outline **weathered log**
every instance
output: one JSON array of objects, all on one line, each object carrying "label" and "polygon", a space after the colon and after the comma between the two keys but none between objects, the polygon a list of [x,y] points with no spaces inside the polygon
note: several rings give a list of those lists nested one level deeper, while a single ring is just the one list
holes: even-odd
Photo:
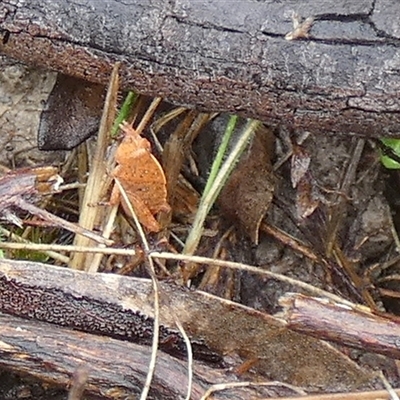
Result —
[{"label": "weathered log", "polygon": [[[269,124],[283,123],[289,128],[317,132],[352,133],[373,137],[400,135],[400,103],[398,92],[400,85],[400,58],[398,49],[400,36],[397,20],[400,10],[400,3],[396,0],[339,0],[334,2],[301,0],[293,2],[255,2],[250,0],[201,2],[195,1],[167,2],[160,0],[101,1],[91,0],[83,2],[40,0],[22,1],[0,0],[0,52],[20,60],[88,80],[106,84],[114,61],[122,61],[121,73],[123,86],[151,96],[161,96],[171,102],[196,106],[200,109],[226,111],[257,118]],[[286,40],[288,33],[294,30],[291,18],[293,11],[304,17],[315,17],[308,38],[305,32],[293,40]]]},{"label": "weathered log", "polygon": [[[151,347],[117,340],[107,337],[94,335],[32,320],[26,320],[13,316],[0,313],[0,367],[21,374],[28,374],[42,381],[67,389],[76,370],[81,367],[85,368],[88,376],[85,388],[85,395],[91,395],[98,399],[115,399],[138,398],[143,388],[151,355]],[[155,373],[149,396],[150,399],[169,399],[186,398],[188,379],[187,363],[159,351]],[[216,369],[195,362],[194,371],[194,381],[191,399],[199,399],[213,383],[232,381],[232,374],[226,370]],[[263,389],[246,388],[220,394],[217,399],[237,399],[253,397]]]},{"label": "weathered log", "polygon": [[323,299],[290,293],[280,298],[280,303],[284,308],[283,318],[287,321],[288,328],[298,332],[305,333],[318,338],[344,344],[370,352],[374,352],[398,359],[400,358],[399,340],[400,336],[400,319],[387,313],[375,314],[365,307],[353,308],[346,305],[330,303]]},{"label": "weathered log", "polygon": [[[193,291],[165,283],[160,283],[160,297],[162,301],[160,313],[160,349],[182,358],[185,348],[181,337],[175,326],[176,318],[181,322],[192,342],[194,358],[206,361],[214,369],[221,369],[217,354],[232,356],[234,367],[240,367],[241,361],[257,360],[252,368],[257,374],[258,379],[265,377],[308,388],[323,388],[327,390],[351,390],[366,386],[372,375],[356,365],[327,343],[287,330],[282,322],[274,317],[203,292]],[[110,336],[150,347],[153,330],[152,286],[149,280],[109,274],[94,274],[36,263],[6,260],[0,261],[0,312],[75,329],[94,334]]]}]

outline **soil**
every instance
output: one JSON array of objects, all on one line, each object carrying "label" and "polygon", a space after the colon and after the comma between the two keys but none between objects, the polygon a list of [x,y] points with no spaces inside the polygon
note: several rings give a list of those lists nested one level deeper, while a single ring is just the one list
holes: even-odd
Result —
[{"label": "soil", "polygon": [[0,124],[1,128],[0,143],[0,164],[6,167],[12,168],[26,166],[34,166],[53,162],[60,158],[60,153],[55,152],[51,153],[41,152],[37,149],[37,133],[40,113],[47,98],[55,82],[56,74],[49,72],[33,69],[0,56]]},{"label": "soil", "polygon": [[[381,290],[389,287],[393,292],[397,292],[396,263],[382,273],[378,267],[397,256],[392,227],[392,207],[385,196],[389,174],[380,164],[376,144],[356,137],[323,135],[303,137],[277,130],[273,134],[275,141],[269,162],[277,167],[274,172],[275,185],[274,196],[265,220],[265,224],[277,228],[296,239],[301,245],[328,261],[329,269],[312,261],[309,257],[261,229],[259,242],[256,246],[249,233],[238,227],[235,220],[222,214],[216,207],[212,213],[220,219],[218,223],[210,222],[210,227],[216,227],[219,232],[216,238],[207,239],[200,244],[205,254],[210,255],[225,229],[232,224],[236,227],[224,242],[225,257],[283,274],[331,291],[355,302],[366,303],[362,292],[366,287],[379,308],[387,307],[391,311],[398,309],[397,300]],[[42,104],[54,84],[55,74],[36,70],[2,59],[0,78],[0,114],[2,130],[0,137],[0,163],[7,168],[59,163],[63,156],[64,152],[41,152],[36,149],[36,133]],[[246,273],[239,273],[233,276],[220,278],[234,281],[234,290],[229,292],[231,298],[256,309],[274,313],[279,311],[278,299],[283,294],[297,289],[274,279],[265,279]],[[191,180],[200,189],[205,181],[221,137],[227,116],[219,116],[197,139],[193,147],[193,152],[200,174]],[[396,387],[400,382],[398,374],[390,359],[370,357],[369,364],[373,369],[379,362],[379,367],[390,371],[391,384]],[[3,374],[2,382],[9,381],[11,388],[0,393],[1,398],[23,398],[15,394],[19,384],[10,376],[6,379]],[[293,156],[279,166],[280,161],[293,151],[298,157],[300,166],[292,162]],[[218,294],[227,293],[220,285],[205,285],[208,289]],[[293,187],[293,177],[302,174],[302,182]],[[340,263],[336,254],[331,248],[340,249],[343,256]],[[343,259],[351,271],[343,270]],[[361,358],[359,351],[353,353],[354,358]],[[392,187],[397,172],[392,172]],[[194,280],[201,283],[202,273]],[[359,279],[356,283],[351,277],[352,273]],[[34,398],[28,394],[25,398]]]},{"label": "soil", "polygon": [[[268,222],[293,236],[320,255],[326,255],[334,222],[338,222],[338,231],[335,240],[351,263],[355,273],[362,277],[367,271],[369,266],[378,261],[395,255],[390,221],[391,217],[389,205],[384,195],[385,183],[385,172],[378,161],[376,148],[373,143],[366,143],[354,177],[347,192],[342,192],[341,183],[346,172],[346,167],[353,158],[352,150],[359,139],[323,135],[308,137],[302,144],[302,148],[311,158],[308,178],[316,192],[311,194],[318,205],[313,213],[305,219],[298,215],[298,203],[303,199],[297,197],[302,188],[293,189],[290,177],[292,167],[289,160],[277,172],[278,186],[273,203],[267,218]],[[265,268],[287,275],[340,294],[355,301],[360,301],[359,292],[351,294],[348,285],[342,281],[338,283],[334,272],[328,271],[281,243],[264,234],[258,247],[255,251],[255,263]],[[255,289],[245,281],[241,288],[248,293],[246,304],[256,308],[266,309],[270,312],[276,312],[277,298],[289,288],[268,279],[264,288]],[[336,264],[333,257],[329,257],[334,267],[340,269]],[[264,294],[260,300],[260,293]]]}]

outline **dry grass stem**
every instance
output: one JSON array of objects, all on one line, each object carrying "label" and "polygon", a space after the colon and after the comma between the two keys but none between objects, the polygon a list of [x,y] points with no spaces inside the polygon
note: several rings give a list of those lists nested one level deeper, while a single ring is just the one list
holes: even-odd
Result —
[{"label": "dry grass stem", "polygon": [[[146,254],[148,271],[152,282],[154,294],[154,320],[152,348],[151,360],[149,364],[149,368],[145,383],[141,395],[140,400],[144,400],[147,398],[151,383],[154,373],[158,348],[160,324],[159,320],[160,316],[160,287],[156,275],[152,257],[149,256],[150,248],[144,231],[130,202],[126,192],[123,187],[117,179],[114,180],[124,200],[128,207],[129,211],[133,218],[144,248]],[[189,337],[187,335],[183,327],[173,311],[174,310],[170,310],[174,317],[175,323],[182,335],[186,345],[188,357],[188,391],[186,399],[190,400],[193,381],[193,355]]]},{"label": "dry grass stem", "polygon": [[285,387],[290,389],[296,392],[300,395],[306,395],[306,392],[299,388],[292,385],[279,382],[269,381],[271,382],[253,382],[246,381],[242,382],[232,382],[226,383],[216,384],[210,387],[203,395],[199,400],[207,400],[211,394],[218,391],[222,391],[235,388],[252,387],[269,386],[271,387],[276,386]]},{"label": "dry grass stem", "polygon": [[[109,137],[109,133],[115,118],[115,112],[119,82],[118,74],[119,64],[117,63],[114,68],[111,76],[98,135],[97,144],[91,167],[80,215],[79,225],[91,230],[95,225],[96,220],[98,219],[99,207],[92,206],[101,202],[105,189],[105,183],[107,180],[107,174],[105,161]],[[92,261],[90,258],[86,258],[86,254],[83,253],[75,254],[70,263],[70,267],[74,269],[89,269]],[[90,246],[91,240],[76,237],[74,244],[78,246]]]},{"label": "dry grass stem", "polygon": [[159,97],[154,99],[146,111],[146,112],[136,129],[135,129],[138,135],[141,135],[142,132],[152,117],[158,106],[161,102],[162,98]]},{"label": "dry grass stem", "polygon": [[193,384],[193,353],[191,343],[189,338],[181,323],[172,308],[171,311],[172,316],[173,314],[174,321],[178,329],[182,336],[186,346],[187,351],[188,369],[188,381],[187,394],[185,398],[185,400],[190,400]]},{"label": "dry grass stem", "polygon": [[[106,225],[105,226],[102,233],[103,237],[108,238],[110,237],[112,232],[114,228],[114,224],[115,220],[118,210],[118,205],[114,205],[109,212]],[[104,256],[104,253],[96,253],[92,258],[92,260],[87,270],[88,272],[93,273],[97,272]],[[103,247],[105,246],[99,245],[99,247]]]},{"label": "dry grass stem", "polygon": [[20,197],[15,199],[14,204],[17,207],[25,211],[42,219],[51,225],[61,227],[69,231],[87,238],[89,240],[94,241],[101,244],[112,245],[113,241],[102,237],[94,232],[83,227],[79,225],[72,223],[36,206],[32,204]]},{"label": "dry grass stem", "polygon": [[[222,267],[245,271],[260,275],[268,276],[306,290],[311,294],[317,296],[325,297],[333,301],[343,303],[352,306],[356,305],[340,297],[301,281],[280,274],[265,270],[250,265],[224,260],[219,260],[206,257],[185,255],[166,252],[150,252],[148,257],[170,260],[181,261],[209,265],[221,266]],[[131,256],[136,255],[136,251],[132,249],[91,247],[46,244],[4,243],[0,242],[0,249],[12,249],[38,251],[58,251],[88,253],[97,253],[114,255]]]},{"label": "dry grass stem", "polygon": [[[18,243],[28,245],[35,244],[26,239],[23,238],[15,234],[0,226],[0,234],[5,236],[9,239],[13,240]],[[43,253],[47,255],[47,256],[64,264],[68,264],[70,259],[70,258],[52,250],[44,250]]]},{"label": "dry grass stem", "polygon": [[379,370],[378,375],[387,391],[390,396],[390,399],[393,400],[399,400],[399,396],[398,395],[389,382],[381,370],[380,372]]},{"label": "dry grass stem", "polygon": [[192,263],[204,264],[205,266],[212,265],[244,271],[245,271],[260,275],[268,276],[302,289],[313,295],[327,298],[335,302],[338,302],[353,307],[357,305],[341,297],[301,281],[276,273],[267,270],[263,270],[258,267],[256,267],[241,263],[223,260],[219,260],[206,257],[186,255],[184,254],[177,254],[166,252],[151,252],[149,257],[156,258],[167,259]]},{"label": "dry grass stem", "polygon": [[314,262],[321,262],[321,258],[313,251],[309,247],[302,243],[297,239],[283,231],[275,227],[264,222],[262,222],[260,226],[260,230],[272,236],[280,242],[290,247],[295,251],[305,256]]},{"label": "dry grass stem", "polygon": [[[206,270],[202,279],[198,287],[199,290],[205,290],[207,286],[212,282],[212,278],[214,277],[218,278],[221,267],[209,266]],[[234,231],[234,227],[232,225],[221,237],[218,241],[213,252],[212,258],[216,260],[219,256],[222,249],[224,243],[232,233]]]},{"label": "dry grass stem", "polygon": [[71,387],[68,394],[68,400],[80,400],[83,398],[83,394],[86,387],[89,374],[89,368],[85,365],[80,365],[75,372],[72,378],[71,383]]},{"label": "dry grass stem", "polygon": [[144,231],[134,210],[127,194],[123,187],[120,183],[118,179],[114,180],[118,188],[123,199],[127,205],[128,209],[134,220],[138,232],[142,242],[142,244],[146,254],[148,271],[152,282],[154,295],[154,316],[153,333],[151,357],[145,383],[139,400],[146,400],[149,392],[155,369],[159,342],[160,319],[160,310],[159,287],[155,272],[153,260],[148,256],[150,248]]},{"label": "dry grass stem", "polygon": [[339,190],[341,195],[338,194],[336,199],[337,205],[332,209],[328,227],[327,230],[328,232],[326,242],[326,254],[329,258],[331,256],[336,239],[337,233],[342,223],[343,218],[345,214],[346,202],[343,198],[343,194],[347,195],[351,185],[355,180],[356,170],[362,155],[365,143],[365,139],[358,139],[352,152],[352,156],[345,170],[341,186]]},{"label": "dry grass stem", "polygon": [[133,256],[137,254],[136,250],[131,249],[115,248],[106,248],[90,246],[61,245],[57,244],[46,244],[26,243],[4,242],[0,242],[0,249],[21,250],[26,250],[44,252],[49,251],[66,252],[85,253],[98,254],[96,253],[111,255]]},{"label": "dry grass stem", "polygon": [[212,186],[206,195],[202,198],[190,232],[186,241],[183,253],[189,255],[194,254],[200,241],[202,235],[204,222],[208,214],[218,195],[222,189],[231,172],[248,143],[255,130],[261,123],[257,121],[250,121],[247,125],[239,139],[219,171]]},{"label": "dry grass stem", "polygon": [[[384,390],[375,390],[377,391],[359,392],[338,393],[320,394],[309,395],[297,397],[282,397],[268,398],[268,400],[386,400],[390,399],[388,391]],[[394,393],[400,394],[400,389],[396,389]]]}]

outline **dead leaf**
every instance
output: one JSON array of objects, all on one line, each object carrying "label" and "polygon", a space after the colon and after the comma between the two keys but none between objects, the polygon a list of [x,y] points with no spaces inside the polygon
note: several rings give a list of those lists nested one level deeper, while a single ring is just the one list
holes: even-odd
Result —
[{"label": "dead leaf", "polygon": [[246,233],[250,238],[254,244],[258,244],[259,232],[259,226],[269,207],[272,200],[275,185],[275,181],[270,160],[273,148],[274,136],[271,131],[264,127],[255,133],[254,139],[248,152],[239,162],[218,198],[218,203],[223,213],[234,220]]},{"label": "dead leaf", "polygon": [[[170,208],[167,202],[167,193],[165,176],[162,168],[159,162],[151,153],[151,146],[148,140],[142,137],[129,125],[125,123],[121,127],[125,134],[125,136],[117,150],[115,158],[118,164],[113,173],[113,177],[119,181],[126,192],[133,208],[141,224],[150,232],[158,232],[161,228],[154,215],[161,211],[168,212]],[[110,204],[116,205],[121,201],[123,208],[128,215],[130,214],[128,206],[121,198],[119,190],[115,184],[110,199]]]},{"label": "dead leaf", "polygon": [[0,195],[2,196],[7,194],[8,196],[15,195],[26,195],[33,192],[40,194],[47,194],[54,190],[52,186],[57,180],[59,184],[62,179],[58,174],[57,167],[47,166],[46,167],[24,168],[11,171],[0,178]]},{"label": "dead leaf", "polygon": [[294,143],[293,148],[293,154],[291,160],[291,180],[293,188],[296,188],[296,210],[297,218],[301,219],[305,219],[313,213],[320,203],[318,193],[317,185],[309,169],[311,158],[307,152],[300,146]]},{"label": "dead leaf", "polygon": [[103,85],[93,83],[77,78],[59,74],[55,85],[40,116],[40,124],[38,132],[38,147],[42,150],[67,150],[75,147],[92,135],[97,132],[99,126],[102,108],[104,101],[105,89]]},{"label": "dead leaf", "polygon": [[291,177],[292,187],[295,188],[297,187],[300,181],[305,175],[309,168],[311,158],[307,152],[300,146],[293,144],[293,154],[291,158]]},{"label": "dead leaf", "polygon": [[309,174],[300,180],[297,187],[296,200],[296,208],[297,218],[304,219],[310,216],[316,209],[319,205],[320,201],[316,193],[315,186],[315,182]]}]

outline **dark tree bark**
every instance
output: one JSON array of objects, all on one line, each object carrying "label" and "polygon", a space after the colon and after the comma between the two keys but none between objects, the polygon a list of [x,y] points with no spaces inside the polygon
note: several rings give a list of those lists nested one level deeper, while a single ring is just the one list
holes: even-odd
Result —
[{"label": "dark tree bark", "polygon": [[351,307],[344,305],[333,304],[317,298],[309,297],[299,294],[288,294],[279,300],[284,309],[284,318],[289,329],[316,337],[368,351],[386,355],[392,358],[400,359],[399,341],[400,333],[400,319],[388,314],[374,314],[367,309]]},{"label": "dark tree bark", "polygon": [[[208,365],[211,370],[221,371],[222,364],[217,354],[230,356],[232,367],[240,369],[241,363],[247,361],[256,361],[252,368],[259,380],[266,376],[270,379],[282,381],[299,386],[329,390],[353,390],[369,384],[372,375],[356,365],[325,342],[286,330],[284,323],[277,318],[203,292],[191,291],[181,287],[160,282],[160,297],[162,301],[160,313],[160,349],[176,357],[177,362],[186,358],[184,345],[175,323],[175,317],[181,322],[190,338],[196,365]],[[150,348],[154,319],[152,299],[152,287],[149,280],[111,274],[93,274],[31,262],[12,261],[2,259],[0,263],[0,312],[72,329],[78,330],[94,335],[110,336]],[[10,343],[2,335],[4,330],[0,330],[0,342]],[[312,371],[303,365],[313,365]],[[0,317],[0,327],[5,325]],[[170,362],[170,368],[174,368],[175,363]],[[34,333],[29,337],[38,337]]]},{"label": "dark tree bark", "polygon": [[[151,355],[151,347],[75,331],[55,325],[26,320],[13,316],[0,313],[0,367],[21,374],[28,374],[35,377],[41,381],[50,383],[59,387],[68,388],[76,371],[83,366],[87,372],[86,395],[91,395],[98,399],[117,399],[138,398],[143,388]],[[155,373],[148,399],[171,399],[186,398],[188,379],[187,363],[159,351]],[[192,394],[191,399],[199,399],[213,383],[232,381],[231,373],[227,370],[215,369],[195,362]],[[217,395],[217,399],[236,399],[256,397],[267,394],[261,389],[244,388]]]},{"label": "dark tree bark", "polygon": [[[400,82],[399,28],[396,21],[400,12],[400,3],[396,0],[339,0],[330,2],[314,0],[279,2],[245,0],[232,2],[227,1],[201,2],[196,1],[132,0],[127,1],[105,0],[71,1],[32,0],[28,2],[0,0],[0,31],[3,37],[0,52],[21,60],[95,82],[107,83],[113,62],[120,60],[123,85],[150,96],[161,96],[171,102],[195,106],[200,109],[224,111],[255,117],[272,124],[284,123],[289,129],[300,129],[318,133],[323,131],[380,137],[400,134],[400,103],[398,93]],[[315,17],[308,37],[287,41],[284,36],[293,30],[292,11],[304,17]]]}]

